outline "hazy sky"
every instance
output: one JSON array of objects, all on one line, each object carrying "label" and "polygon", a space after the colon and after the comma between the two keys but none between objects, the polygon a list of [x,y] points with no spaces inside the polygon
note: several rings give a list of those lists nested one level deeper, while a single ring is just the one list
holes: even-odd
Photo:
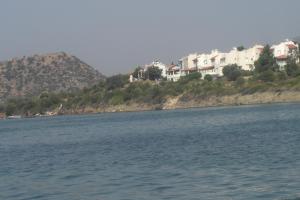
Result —
[{"label": "hazy sky", "polygon": [[128,72],[139,64],[145,64],[150,62],[154,59],[159,59],[167,64],[173,61],[177,62],[178,58],[193,52],[208,52],[212,49],[229,50],[234,46],[243,45],[247,47],[257,43],[270,43],[300,35],[300,0],[209,0],[205,1],[197,0],[88,0],[0,0],[0,60],[6,60],[13,57],[26,56],[51,52],[62,51],[75,55],[101,72],[107,75]]}]

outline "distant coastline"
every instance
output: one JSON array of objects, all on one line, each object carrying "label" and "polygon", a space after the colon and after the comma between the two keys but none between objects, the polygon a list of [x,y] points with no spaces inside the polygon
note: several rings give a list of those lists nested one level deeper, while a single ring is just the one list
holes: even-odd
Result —
[{"label": "distant coastline", "polygon": [[[43,117],[58,115],[76,115],[98,113],[130,112],[138,112],[160,110],[172,110],[179,109],[198,108],[213,107],[230,106],[253,105],[265,104],[286,103],[300,103],[300,91],[279,91],[277,92],[261,92],[252,94],[244,95],[240,94],[220,96],[212,96],[200,99],[201,98],[196,98],[188,101],[184,101],[180,100],[180,96],[174,97],[169,97],[165,103],[159,104],[144,104],[146,103],[138,104],[139,103],[126,104],[111,106],[113,105],[108,106],[92,107],[88,106],[78,109],[74,109],[66,110],[62,112],[58,113],[54,110],[48,115],[43,115]],[[5,115],[1,113],[0,119],[4,119]],[[35,117],[35,116],[29,116],[27,117]],[[42,116],[36,116],[37,118]]]},{"label": "distant coastline", "polygon": [[252,105],[264,104],[283,103],[296,103],[300,102],[300,91],[283,91],[281,92],[263,92],[245,95],[240,94],[221,96],[211,96],[200,99],[201,98],[196,98],[188,101],[184,101],[180,100],[180,96],[174,97],[169,97],[165,103],[159,104],[148,104],[144,103],[140,104],[136,103],[128,104],[124,104],[112,106],[113,105],[95,108],[87,106],[80,109],[67,110],[67,111],[60,114],[82,114],[93,113],[130,112],[148,111],[157,110],[169,110],[180,109],[195,108],[212,107],[229,106]]},{"label": "distant coastline", "polygon": [[[222,76],[219,74],[207,74],[207,71],[191,70],[186,71],[185,69],[171,66],[167,72],[171,75],[180,75],[177,80],[163,76],[166,75],[159,67],[161,63],[156,62],[151,65],[144,68],[137,67],[132,74],[118,74],[101,80],[101,76],[79,60],[61,53],[55,60],[60,60],[63,65],[70,66],[70,59],[74,59],[80,68],[83,66],[93,74],[98,74],[100,80],[88,87],[79,88],[70,91],[58,90],[60,91],[44,89],[40,93],[24,95],[27,91],[23,94],[8,95],[3,102],[0,102],[0,118],[10,118],[14,119],[22,117],[39,117],[70,114],[99,113],[106,112],[122,112],[152,110],[163,110],[183,108],[221,106],[243,105],[292,102],[300,102],[300,55],[298,49],[298,45],[290,41],[282,43],[285,49],[291,49],[284,59],[278,60],[274,56],[274,49],[267,45],[262,49],[257,60],[253,60],[255,68],[251,70],[246,70],[236,64],[230,64],[222,67]],[[48,79],[55,85],[62,80],[67,81],[71,86],[75,85],[66,79],[61,77],[55,81]],[[41,79],[36,76],[32,76],[31,80],[38,79],[41,85],[45,79]],[[95,76],[89,76],[87,72],[84,80]],[[63,70],[69,72],[73,70],[69,68]],[[78,78],[82,75],[79,69]],[[183,70],[184,74],[179,73],[178,71]],[[12,67],[6,65],[7,70]],[[27,58],[26,62],[33,61]],[[74,82],[82,82],[81,79]],[[16,62],[15,67],[20,65]],[[237,53],[243,51],[234,51]]]}]

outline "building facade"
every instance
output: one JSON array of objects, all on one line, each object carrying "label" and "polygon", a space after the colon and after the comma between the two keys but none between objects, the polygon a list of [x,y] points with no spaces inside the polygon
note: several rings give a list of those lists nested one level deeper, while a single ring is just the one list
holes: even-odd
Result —
[{"label": "building facade", "polygon": [[270,48],[271,50],[272,51],[280,70],[284,70],[284,68],[286,65],[289,58],[295,59],[297,63],[298,62],[299,62],[298,54],[299,52],[299,45],[294,42],[287,39],[287,40],[276,45],[274,45]]}]

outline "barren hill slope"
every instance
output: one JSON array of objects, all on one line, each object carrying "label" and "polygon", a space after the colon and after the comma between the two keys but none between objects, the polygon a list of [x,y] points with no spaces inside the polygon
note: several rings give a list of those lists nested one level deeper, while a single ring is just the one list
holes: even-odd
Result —
[{"label": "barren hill slope", "polygon": [[11,97],[37,95],[44,91],[54,92],[63,91],[72,91],[93,85],[105,78],[102,74],[76,57],[67,54],[63,52],[55,53],[43,55],[36,55],[28,57],[18,58],[12,59],[8,61],[0,63],[0,101]]}]

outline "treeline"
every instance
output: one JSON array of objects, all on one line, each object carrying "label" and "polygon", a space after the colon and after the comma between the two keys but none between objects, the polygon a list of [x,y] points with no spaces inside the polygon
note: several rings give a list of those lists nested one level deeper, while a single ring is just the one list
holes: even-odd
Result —
[{"label": "treeline", "polygon": [[[224,77],[218,78],[207,75],[203,80],[201,73],[196,72],[183,77],[177,82],[170,82],[162,79],[159,81],[146,80],[129,83],[129,75],[116,75],[108,78],[104,81],[102,81],[90,88],[85,88],[76,92],[68,93],[64,92],[58,93],[52,93],[44,92],[38,96],[17,98],[10,99],[0,105],[0,112],[4,113],[8,116],[13,115],[20,115],[31,116],[37,114],[43,114],[48,111],[56,110],[62,107],[62,111],[67,110],[78,109],[86,107],[91,107],[95,108],[113,105],[127,104],[136,103],[161,105],[170,97],[179,96],[181,101],[188,101],[201,98],[207,98],[210,96],[220,96],[236,94],[251,94],[256,92],[290,90],[300,90],[300,66],[296,64],[295,59],[290,59],[286,65],[285,70],[281,71],[276,63],[270,50],[269,46],[266,46],[263,51],[260,57],[255,63],[255,71],[243,71],[238,65],[230,65],[223,68]],[[155,79],[160,77],[156,71],[148,76],[155,74]]]}]

